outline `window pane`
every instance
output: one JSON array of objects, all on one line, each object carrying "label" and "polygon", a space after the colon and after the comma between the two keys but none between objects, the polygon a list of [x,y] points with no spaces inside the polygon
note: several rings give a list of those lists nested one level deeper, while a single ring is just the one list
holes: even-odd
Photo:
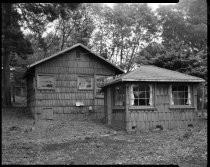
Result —
[{"label": "window pane", "polygon": [[138,85],[133,85],[133,91],[138,91]]},{"label": "window pane", "polygon": [[178,98],[178,92],[173,92],[173,98]]},{"label": "window pane", "polygon": [[134,99],[134,106],[138,106],[138,99]]},{"label": "window pane", "polygon": [[184,100],[184,104],[187,105],[188,105],[188,99],[185,98]]},{"label": "window pane", "polygon": [[145,90],[149,92],[150,90],[150,89],[149,85],[146,85],[145,88]]},{"label": "window pane", "polygon": [[146,87],[145,89],[145,85],[139,85],[139,91],[145,91]]},{"label": "window pane", "polygon": [[178,91],[177,86],[172,86],[172,91],[177,91],[177,89]]},{"label": "window pane", "polygon": [[182,85],[179,85],[178,87],[178,91],[184,91],[186,87],[187,86]]},{"label": "window pane", "polygon": [[144,91],[142,92],[143,91],[139,92],[139,96],[137,97],[141,98],[145,98],[145,92]]},{"label": "window pane", "polygon": [[185,99],[180,99],[180,105],[185,105]]},{"label": "window pane", "polygon": [[139,99],[139,105],[145,105],[145,99]]},{"label": "window pane", "polygon": [[150,92],[148,91],[144,93],[146,94],[145,98],[150,98]]},{"label": "window pane", "polygon": [[145,101],[147,106],[148,104],[149,106],[149,99],[147,99]]},{"label": "window pane", "polygon": [[188,92],[186,90],[185,94],[185,98],[188,98]]},{"label": "window pane", "polygon": [[184,98],[184,92],[178,92],[178,98]]},{"label": "window pane", "polygon": [[134,96],[134,98],[138,98],[138,96],[139,92],[133,92]]}]

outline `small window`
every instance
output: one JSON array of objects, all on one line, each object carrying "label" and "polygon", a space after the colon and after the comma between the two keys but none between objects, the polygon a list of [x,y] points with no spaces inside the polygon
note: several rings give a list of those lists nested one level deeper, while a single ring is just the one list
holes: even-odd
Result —
[{"label": "small window", "polygon": [[55,77],[52,75],[37,75],[37,88],[40,89],[54,89],[55,87]]},{"label": "small window", "polygon": [[171,90],[171,105],[191,105],[191,99],[190,86],[186,85],[171,85],[170,92]]},{"label": "small window", "polygon": [[78,79],[78,89],[83,90],[92,90],[93,88],[93,77],[87,76],[79,76]]},{"label": "small window", "polygon": [[114,106],[125,106],[125,87],[123,86],[116,86],[114,89]]},{"label": "small window", "polygon": [[76,50],[76,59],[80,59],[81,57],[80,50]]},{"label": "small window", "polygon": [[134,84],[132,85],[131,86],[131,105],[134,106],[151,106],[153,105],[152,98],[152,86],[148,84]]}]

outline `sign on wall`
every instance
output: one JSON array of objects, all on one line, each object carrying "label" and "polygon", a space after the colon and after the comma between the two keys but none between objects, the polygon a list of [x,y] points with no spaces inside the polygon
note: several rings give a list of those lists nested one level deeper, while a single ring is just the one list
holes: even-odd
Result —
[{"label": "sign on wall", "polygon": [[37,88],[40,89],[54,89],[55,87],[55,77],[52,75],[37,75]]},{"label": "sign on wall", "polygon": [[88,76],[79,76],[78,79],[78,89],[91,90],[93,89],[93,78]]}]

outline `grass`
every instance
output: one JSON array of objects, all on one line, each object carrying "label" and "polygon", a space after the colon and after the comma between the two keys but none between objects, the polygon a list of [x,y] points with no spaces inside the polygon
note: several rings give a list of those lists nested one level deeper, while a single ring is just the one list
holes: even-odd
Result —
[{"label": "grass", "polygon": [[205,119],[199,119],[196,126],[192,131],[184,130],[167,130],[151,132],[144,132],[137,134],[128,134],[122,131],[116,131],[105,125],[87,120],[55,121],[38,121],[35,125],[32,117],[23,111],[12,111],[9,109],[2,112],[2,164],[177,164],[180,166],[207,166],[207,124]]}]

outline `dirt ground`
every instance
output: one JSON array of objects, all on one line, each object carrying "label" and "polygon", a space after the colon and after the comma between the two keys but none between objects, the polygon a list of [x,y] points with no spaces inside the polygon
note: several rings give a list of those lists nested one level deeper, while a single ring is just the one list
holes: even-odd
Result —
[{"label": "dirt ground", "polygon": [[2,111],[2,164],[167,164],[165,165],[172,164],[182,166],[207,166],[207,126],[206,119],[199,119],[196,127],[194,127],[192,131],[184,130],[179,130],[144,132],[137,134],[128,134],[123,131],[116,131],[101,123],[95,123],[89,120],[51,121],[39,121],[35,123],[31,117],[22,110],[12,110],[8,109]]}]

